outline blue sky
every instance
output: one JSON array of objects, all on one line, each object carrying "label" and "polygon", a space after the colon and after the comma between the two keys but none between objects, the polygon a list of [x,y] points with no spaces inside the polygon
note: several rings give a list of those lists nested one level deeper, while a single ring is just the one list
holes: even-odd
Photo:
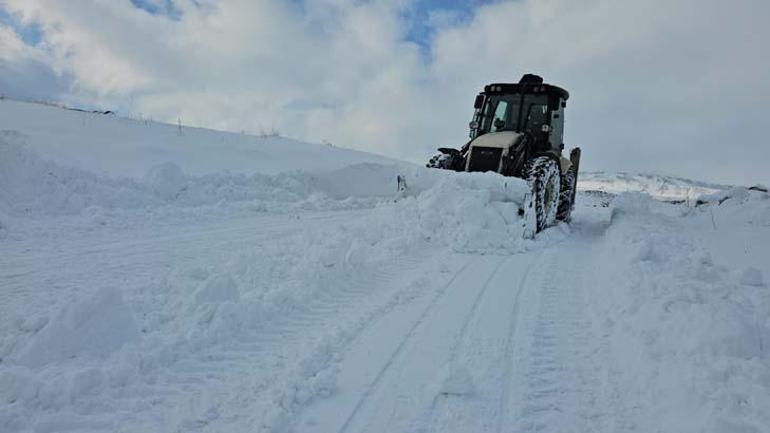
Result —
[{"label": "blue sky", "polygon": [[181,12],[174,5],[173,0],[157,0],[153,1],[143,0],[130,0],[134,6],[149,13],[157,15],[164,15],[172,19],[179,19]]},{"label": "blue sky", "polygon": [[42,40],[42,32],[39,25],[32,23],[27,24],[23,23],[17,14],[10,13],[4,8],[0,6],[0,24],[10,27],[17,33],[24,42],[30,45],[36,45]]},{"label": "blue sky", "polygon": [[[425,54],[429,54],[432,38],[436,31],[431,21],[431,13],[442,12],[452,15],[452,23],[461,24],[471,20],[475,9],[482,5],[492,3],[497,0],[477,0],[455,1],[433,0],[415,0],[410,7],[406,8],[401,15],[407,30],[406,39],[419,45]],[[10,27],[29,45],[37,45],[42,39],[42,29],[35,23],[23,23],[17,14],[10,13],[0,5],[0,23]],[[173,0],[129,0],[135,7],[153,15],[161,15],[173,20],[178,20],[182,13],[174,4]],[[296,0],[301,2],[306,0]]]},{"label": "blue sky", "polygon": [[438,11],[450,12],[455,18],[453,21],[457,24],[465,23],[471,20],[474,12],[479,6],[493,2],[493,0],[442,1],[440,0],[416,0],[413,7],[405,13],[404,19],[406,20],[408,31],[407,39],[418,44],[425,50],[430,50],[430,42],[435,32],[435,28],[430,24],[430,13]]},{"label": "blue sky", "polygon": [[[455,17],[454,22],[459,23],[468,21],[472,18],[474,10],[482,5],[494,2],[496,0],[466,0],[462,1],[432,0],[414,0],[412,4],[404,11],[402,17],[408,30],[406,39],[419,45],[428,53],[430,49],[430,42],[435,30],[431,23],[430,16],[432,12],[440,11],[450,13]],[[134,6],[154,15],[163,15],[173,19],[178,19],[182,12],[175,7],[172,0],[130,0]],[[308,0],[294,0],[300,3]]]}]

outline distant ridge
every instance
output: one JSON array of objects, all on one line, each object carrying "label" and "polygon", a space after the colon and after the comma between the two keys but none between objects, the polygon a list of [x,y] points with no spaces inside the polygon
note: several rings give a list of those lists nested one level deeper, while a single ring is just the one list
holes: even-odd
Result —
[{"label": "distant ridge", "polygon": [[683,200],[694,199],[703,195],[731,189],[732,186],[687,179],[673,176],[653,174],[618,172],[614,173],[602,172],[581,172],[578,188],[585,191],[592,190],[610,193],[635,192],[640,192],[648,194],[654,198],[666,200]]}]

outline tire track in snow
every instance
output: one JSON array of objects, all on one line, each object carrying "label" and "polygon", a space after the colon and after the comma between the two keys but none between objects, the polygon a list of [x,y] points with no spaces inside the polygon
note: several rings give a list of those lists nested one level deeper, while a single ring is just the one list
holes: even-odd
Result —
[{"label": "tire track in snow", "polygon": [[[492,281],[498,274],[503,265],[508,263],[514,258],[506,257],[500,263],[488,277],[484,284],[482,289],[474,301],[472,308],[466,316],[461,331],[457,335],[450,352],[450,356],[446,364],[451,368],[456,362],[464,341],[468,336],[470,323],[477,317],[481,300],[484,298]],[[426,422],[431,428],[435,426],[438,415],[438,407],[442,398],[447,397],[443,392],[435,395],[430,405],[422,416],[430,421]],[[523,275],[518,286],[516,298],[514,302],[518,305],[518,298],[529,270],[527,270]],[[515,322],[515,315],[510,319]]]},{"label": "tire track in snow", "polygon": [[436,394],[431,404],[410,431],[427,432],[495,432],[501,423],[501,414],[505,403],[506,381],[501,379],[510,374],[505,372],[506,367],[514,362],[512,355],[516,325],[520,319],[518,312],[521,308],[522,296],[532,273],[540,271],[540,252],[527,255],[516,254],[507,258],[500,276],[495,279],[494,289],[488,292],[450,357],[447,365],[466,370],[473,380],[469,389],[456,389],[460,394],[440,392]]},{"label": "tire track in snow", "polygon": [[514,431],[535,432],[593,431],[589,415],[591,407],[593,379],[596,374],[586,362],[590,339],[590,330],[583,314],[586,310],[583,292],[585,275],[588,271],[586,257],[591,257],[585,250],[586,246],[577,242],[566,242],[558,253],[548,257],[546,268],[560,270],[544,274],[539,292],[539,299],[533,300],[537,306],[522,343],[514,349],[520,359],[518,372],[511,375],[507,383],[509,392],[518,394],[515,404],[507,403],[508,411],[501,413],[499,432],[505,431],[503,424],[508,423]]},{"label": "tire track in snow", "polygon": [[[422,324],[444,294],[448,289],[457,279],[475,260],[471,259],[456,272],[453,276],[436,294],[429,304],[422,312],[405,335],[401,339],[393,352],[386,362],[378,372],[373,381],[361,396],[353,409],[337,431],[339,433],[345,433],[363,406],[373,393],[383,378],[386,373],[392,366],[396,358],[400,355],[408,341],[412,338],[418,327]],[[504,261],[501,261],[492,273],[494,275]],[[485,285],[491,280],[491,275]]]},{"label": "tire track in snow", "polygon": [[[532,270],[531,266],[527,266],[519,281],[518,287],[510,317],[511,319],[508,331],[504,353],[505,367],[503,374],[502,387],[502,391],[497,411],[498,417],[496,432],[503,433],[503,429],[504,421],[508,418],[508,414],[511,397],[511,390],[509,386],[512,377],[513,371],[514,358],[513,354],[514,350],[514,339],[520,314],[521,296],[526,287],[525,284]],[[542,252],[530,263],[538,263],[543,254]]]},{"label": "tire track in snow", "polygon": [[478,307],[483,304],[496,303],[488,296],[479,296],[483,290],[488,295],[492,286],[500,290],[495,282],[501,280],[492,275],[502,269],[509,257],[475,256],[472,268],[452,274],[452,281],[442,286],[440,296],[423,297],[394,310],[369,326],[345,353],[341,361],[337,392],[330,398],[321,400],[306,409],[294,427],[295,432],[309,432],[406,431],[409,427],[404,423],[418,419],[432,402],[439,391],[435,379],[458,346],[457,341],[461,341],[471,327],[465,323],[475,322],[480,313]]}]

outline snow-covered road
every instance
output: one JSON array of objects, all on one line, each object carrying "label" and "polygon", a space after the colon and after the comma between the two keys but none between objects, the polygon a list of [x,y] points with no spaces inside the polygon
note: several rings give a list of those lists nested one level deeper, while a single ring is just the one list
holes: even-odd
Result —
[{"label": "snow-covered road", "polygon": [[[585,250],[607,222],[588,222],[570,239],[554,245],[532,245],[533,251],[513,255],[457,253],[423,243],[374,265],[360,264],[350,240],[323,252],[321,269],[331,284],[303,299],[273,299],[275,311],[255,310],[256,304],[240,311],[229,291],[250,277],[268,281],[281,258],[259,258],[255,252],[296,255],[299,248],[320,248],[306,237],[312,232],[338,234],[358,220],[371,218],[376,208],[242,217],[222,222],[126,231],[61,232],[5,243],[2,258],[2,327],[6,336],[21,328],[12,344],[19,364],[44,368],[33,401],[37,411],[33,424],[37,431],[117,430],[124,431],[172,430],[245,431],[255,428],[303,431],[509,431],[512,426],[533,425],[564,410],[555,400],[580,408],[561,387],[569,377],[569,359],[556,354],[574,356],[573,323],[581,314],[582,279],[591,260]],[[115,348],[94,348],[93,355],[108,356],[119,365],[105,365],[94,359],[82,370],[66,360],[88,345],[82,338],[99,339],[130,325],[99,314],[98,308],[119,315],[130,309],[145,340],[139,353],[111,353]],[[93,305],[80,301],[79,311],[97,315],[94,332],[56,315],[76,298],[103,297]],[[111,292],[85,292],[93,287],[120,287],[123,299],[114,299]],[[326,278],[320,274],[304,274],[295,286]],[[33,317],[18,317],[17,311],[34,312]],[[209,302],[189,302],[204,296]]]},{"label": "snow-covered road", "polygon": [[450,278],[427,295],[383,317],[363,332],[342,356],[337,391],[333,397],[318,402],[304,413],[295,431],[308,432],[425,432],[591,431],[590,419],[594,410],[589,403],[596,371],[587,367],[584,358],[591,335],[585,317],[586,309],[584,293],[595,274],[590,247],[596,234],[586,234],[527,254],[466,256],[448,274]]}]

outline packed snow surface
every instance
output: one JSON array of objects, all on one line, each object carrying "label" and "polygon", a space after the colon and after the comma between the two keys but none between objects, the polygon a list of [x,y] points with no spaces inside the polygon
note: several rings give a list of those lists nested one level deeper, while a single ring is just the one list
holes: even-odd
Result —
[{"label": "packed snow surface", "polygon": [[[635,177],[601,174],[586,175],[571,224],[559,224],[526,241],[518,211],[528,190],[524,182],[491,174],[462,174],[423,169],[363,153],[271,137],[249,137],[7,101],[0,101],[0,432],[674,432],[753,433],[770,432],[770,198],[764,191],[719,186],[652,176]],[[407,189],[397,192],[396,175],[405,176]]]}]

